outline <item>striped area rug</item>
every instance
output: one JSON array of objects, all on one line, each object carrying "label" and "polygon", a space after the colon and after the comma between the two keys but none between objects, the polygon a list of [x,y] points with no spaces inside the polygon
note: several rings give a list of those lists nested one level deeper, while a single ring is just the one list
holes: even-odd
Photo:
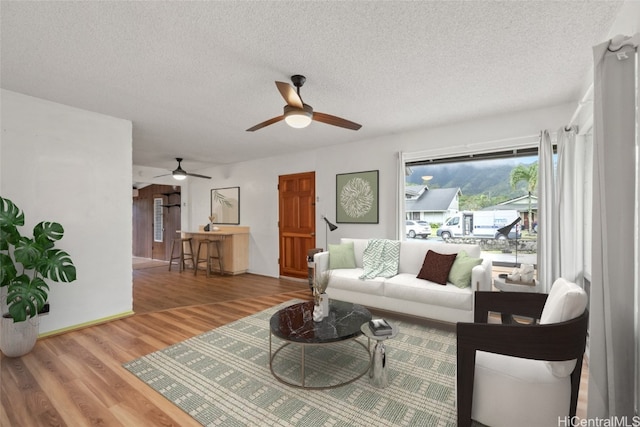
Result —
[{"label": "striped area rug", "polygon": [[[456,426],[455,398],[456,346],[455,333],[390,319],[398,325],[400,332],[394,339],[386,340],[389,386],[382,389],[371,386],[367,374],[348,385],[326,390],[305,390],[289,386],[276,380],[269,369],[269,318],[280,308],[297,302],[292,300],[127,363],[123,366],[202,424],[209,426],[389,426]],[[353,340],[334,345],[308,346],[305,355],[305,380],[307,385],[322,385],[342,382],[367,369],[368,357],[366,351]],[[283,348],[274,361],[274,371],[288,381],[300,382],[300,347],[292,345]],[[273,351],[284,343],[273,337]],[[365,336],[361,341],[367,344]]]}]

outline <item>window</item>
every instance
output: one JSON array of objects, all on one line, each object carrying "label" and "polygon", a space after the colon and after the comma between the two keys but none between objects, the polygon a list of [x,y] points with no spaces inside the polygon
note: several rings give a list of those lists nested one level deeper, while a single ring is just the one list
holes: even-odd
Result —
[{"label": "window", "polygon": [[[443,241],[451,238],[476,244],[479,240],[483,250],[483,256],[491,257],[495,265],[512,266],[523,263],[537,264],[537,172],[538,154],[537,141],[533,140],[527,146],[501,151],[474,153],[437,158],[405,156],[404,211],[401,216],[404,220],[423,220],[431,224],[432,232],[429,239]],[[505,234],[498,231],[519,217],[521,222]],[[406,239],[410,237],[405,229]]]},{"label": "window", "polygon": [[164,231],[163,222],[163,198],[154,198],[154,221],[153,228],[154,242],[163,242]]}]

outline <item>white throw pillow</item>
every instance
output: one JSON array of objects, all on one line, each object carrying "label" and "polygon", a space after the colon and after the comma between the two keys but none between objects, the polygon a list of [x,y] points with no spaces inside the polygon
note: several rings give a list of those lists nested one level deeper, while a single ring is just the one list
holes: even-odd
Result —
[{"label": "white throw pillow", "polygon": [[[569,282],[563,278],[558,278],[554,283],[548,296],[540,318],[540,324],[549,324],[567,321],[578,317],[585,311],[588,299],[585,290],[574,283]],[[575,367],[576,360],[547,362],[546,363],[552,374],[558,377],[565,377],[571,374]]]}]

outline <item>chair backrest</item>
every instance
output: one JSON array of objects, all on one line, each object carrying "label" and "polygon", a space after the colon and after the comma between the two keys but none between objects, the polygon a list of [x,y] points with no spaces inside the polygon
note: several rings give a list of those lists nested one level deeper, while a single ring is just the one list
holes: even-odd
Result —
[{"label": "chair backrest", "polygon": [[[558,278],[553,284],[544,306],[540,320],[540,324],[547,324],[563,322],[577,318],[584,312],[587,306],[588,300],[587,294],[581,287],[562,278]],[[568,361],[551,361],[546,363],[552,374],[558,377],[565,377],[569,375],[573,372],[575,365],[576,359]]]}]

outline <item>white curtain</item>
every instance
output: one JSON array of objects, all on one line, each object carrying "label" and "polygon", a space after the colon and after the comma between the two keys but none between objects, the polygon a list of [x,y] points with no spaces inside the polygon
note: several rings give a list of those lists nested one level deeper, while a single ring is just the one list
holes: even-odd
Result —
[{"label": "white curtain", "polygon": [[555,201],[554,206],[557,210],[557,237],[557,259],[558,275],[583,287],[584,268],[583,245],[583,235],[585,226],[583,205],[584,191],[584,136],[577,136],[577,128],[573,127],[569,129],[562,128],[557,131],[557,163]]},{"label": "white curtain", "polygon": [[553,153],[553,144],[548,131],[543,131],[540,138],[539,155],[538,186],[539,193],[538,202],[538,276],[541,292],[548,292],[553,283],[559,276],[583,286],[584,267],[583,248],[583,234],[584,230],[583,207],[584,146],[578,148],[577,127],[566,129],[562,128],[557,131],[557,168],[554,168]]},{"label": "white curtain", "polygon": [[552,283],[559,276],[557,226],[557,212],[555,192],[555,183],[552,142],[548,131],[544,130],[541,134],[539,148],[538,183],[538,276],[541,292],[548,293]]},{"label": "white curtain", "polygon": [[627,417],[630,422],[634,413],[634,380],[638,375],[634,352],[638,337],[634,336],[634,307],[636,303],[633,289],[638,287],[637,266],[637,204],[638,190],[637,186],[636,87],[637,71],[636,67],[637,43],[610,49],[608,42],[594,47],[594,141],[592,277],[590,307],[590,337],[588,411],[588,418]]}]

